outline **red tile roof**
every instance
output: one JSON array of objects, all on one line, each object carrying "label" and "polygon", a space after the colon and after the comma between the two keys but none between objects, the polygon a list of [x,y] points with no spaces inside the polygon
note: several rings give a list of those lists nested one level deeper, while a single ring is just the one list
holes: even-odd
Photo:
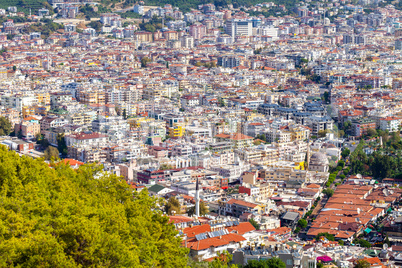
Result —
[{"label": "red tile roof", "polygon": [[237,234],[230,233],[225,235],[211,238],[209,238],[198,241],[194,238],[187,240],[187,248],[198,251],[199,250],[203,250],[212,247],[217,247],[230,244],[232,243],[236,243],[247,240],[242,236]]}]

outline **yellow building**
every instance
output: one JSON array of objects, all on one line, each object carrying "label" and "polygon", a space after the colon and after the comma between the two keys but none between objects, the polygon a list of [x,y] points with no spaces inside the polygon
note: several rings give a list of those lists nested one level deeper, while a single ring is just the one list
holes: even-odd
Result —
[{"label": "yellow building", "polygon": [[35,107],[33,106],[26,106],[22,107],[22,112],[23,118],[30,117],[28,116],[35,115]]},{"label": "yellow building", "polygon": [[139,128],[143,122],[149,122],[156,121],[152,118],[146,117],[139,117],[137,118],[129,118],[127,121],[130,126],[130,128]]},{"label": "yellow building", "polygon": [[174,124],[173,127],[169,128],[169,136],[172,137],[180,137],[184,136],[185,132],[185,128],[184,125],[180,124]]},{"label": "yellow building", "polygon": [[36,95],[38,102],[39,103],[45,105],[50,105],[50,94],[48,93],[37,93]]}]

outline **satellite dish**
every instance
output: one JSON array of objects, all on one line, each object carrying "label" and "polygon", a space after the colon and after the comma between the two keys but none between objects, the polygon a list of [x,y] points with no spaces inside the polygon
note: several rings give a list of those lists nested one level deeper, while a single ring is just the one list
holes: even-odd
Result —
[{"label": "satellite dish", "polygon": [[384,243],[383,245],[383,249],[386,250],[388,249],[388,244]]}]

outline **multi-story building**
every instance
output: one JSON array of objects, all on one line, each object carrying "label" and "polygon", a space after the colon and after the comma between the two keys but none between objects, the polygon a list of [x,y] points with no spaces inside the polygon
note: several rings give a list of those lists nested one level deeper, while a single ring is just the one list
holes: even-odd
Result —
[{"label": "multi-story building", "polygon": [[205,25],[204,25],[200,23],[195,23],[191,25],[190,24],[189,31],[190,35],[196,40],[203,38],[206,34],[206,29]]},{"label": "multi-story building", "polygon": [[367,135],[367,130],[370,129],[376,130],[376,122],[373,120],[363,119],[359,119],[361,120],[355,120],[351,122],[351,131],[353,136],[360,137],[364,135]]},{"label": "multi-story building", "polygon": [[86,132],[82,132],[80,133],[70,134],[65,136],[66,144],[67,146],[78,145],[98,145],[107,141],[108,137],[107,135],[101,134],[94,132],[84,133]]},{"label": "multi-story building", "polygon": [[252,20],[248,19],[231,19],[226,22],[226,33],[231,36],[233,37],[238,36],[251,36],[252,34],[252,29],[253,25],[252,24]]},{"label": "multi-story building", "polygon": [[29,140],[36,138],[37,134],[40,134],[41,132],[40,126],[38,122],[34,122],[25,120],[24,119],[21,123],[15,124],[14,128],[16,136],[21,136],[26,139]]},{"label": "multi-story building", "polygon": [[401,126],[401,119],[397,117],[393,117],[389,116],[391,117],[380,118],[379,121],[379,128],[384,131],[393,132],[395,132],[399,130]]}]

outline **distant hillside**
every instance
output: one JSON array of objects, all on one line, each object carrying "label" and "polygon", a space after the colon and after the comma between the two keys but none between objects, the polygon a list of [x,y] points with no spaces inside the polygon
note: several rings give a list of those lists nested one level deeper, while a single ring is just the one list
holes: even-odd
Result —
[{"label": "distant hillside", "polygon": [[[289,9],[295,6],[295,4],[301,1],[299,0],[226,0],[158,0],[145,0],[145,5],[156,6],[162,6],[166,4],[170,4],[174,7],[179,7],[184,13],[192,9],[197,9],[199,5],[210,3],[214,4],[218,7],[225,7],[229,4],[233,4],[234,8],[237,8],[241,6],[251,6],[259,3],[268,2],[273,2],[279,5],[285,5]],[[37,14],[37,10],[41,8],[48,8],[53,14],[53,7],[45,0],[0,0],[0,8],[6,9],[10,6],[16,6],[18,10],[29,14],[31,9],[32,14]],[[137,0],[101,0],[99,5],[100,11],[109,11],[110,9],[114,9],[118,7],[127,8],[131,7],[137,3]]]},{"label": "distant hillside", "polygon": [[23,12],[27,14],[29,14],[31,8],[32,15],[33,14],[37,14],[37,10],[42,8],[46,8],[50,10],[53,14],[53,9],[51,5],[45,0],[0,0],[0,8],[6,9],[11,6],[16,6],[18,12]]}]

